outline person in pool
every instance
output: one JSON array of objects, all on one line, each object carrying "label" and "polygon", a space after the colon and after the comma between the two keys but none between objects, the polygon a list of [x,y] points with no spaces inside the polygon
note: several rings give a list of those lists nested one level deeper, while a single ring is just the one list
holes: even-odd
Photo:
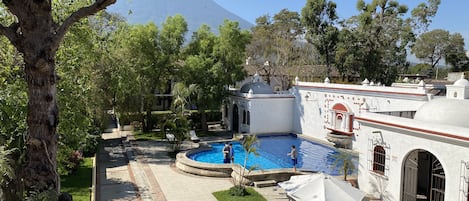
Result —
[{"label": "person in pool", "polygon": [[228,144],[227,142],[222,150],[223,152],[223,163],[230,163],[231,159],[230,148],[228,145]]},{"label": "person in pool", "polygon": [[230,154],[231,163],[234,163],[234,151],[232,143],[230,143],[229,146],[230,150],[229,148]]},{"label": "person in pool", "polygon": [[293,172],[296,172],[296,167],[298,162],[297,155],[297,151],[295,145],[292,145],[291,147],[291,151],[286,155],[289,155],[291,157],[293,169]]}]

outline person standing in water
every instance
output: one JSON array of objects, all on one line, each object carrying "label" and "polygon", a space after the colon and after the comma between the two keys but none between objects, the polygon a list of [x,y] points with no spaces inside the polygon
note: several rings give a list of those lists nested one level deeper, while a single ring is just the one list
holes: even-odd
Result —
[{"label": "person standing in water", "polygon": [[291,151],[286,155],[289,155],[291,157],[293,169],[293,172],[296,172],[296,167],[298,162],[297,155],[297,151],[295,145],[292,145],[291,147]]},{"label": "person standing in water", "polygon": [[230,146],[229,148],[228,144],[227,142],[222,150],[223,154],[223,163],[230,163],[231,161],[230,155],[231,157],[230,150]]},{"label": "person standing in water", "polygon": [[232,143],[230,143],[229,146],[230,150],[229,148],[230,154],[231,163],[234,163],[234,151]]}]

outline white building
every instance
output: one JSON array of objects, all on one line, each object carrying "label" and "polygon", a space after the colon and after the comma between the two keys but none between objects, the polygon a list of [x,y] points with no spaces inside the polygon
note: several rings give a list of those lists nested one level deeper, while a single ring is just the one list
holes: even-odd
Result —
[{"label": "white building", "polygon": [[287,94],[276,94],[258,79],[243,86],[230,100],[225,109],[225,121],[231,130],[248,133],[292,132],[323,140],[328,140],[342,147],[349,148],[359,154],[358,181],[360,189],[383,200],[427,200],[468,201],[469,179],[469,82],[462,77],[452,85],[447,85],[447,97],[433,97],[425,87],[425,83],[421,82],[413,88],[405,87],[388,87],[375,85],[366,80],[360,85],[331,84],[327,78],[323,83],[315,83],[295,81],[295,85]]}]

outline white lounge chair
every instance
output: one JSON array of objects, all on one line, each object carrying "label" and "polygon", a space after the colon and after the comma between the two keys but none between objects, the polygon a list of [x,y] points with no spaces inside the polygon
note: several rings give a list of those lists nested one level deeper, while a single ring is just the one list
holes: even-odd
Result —
[{"label": "white lounge chair", "polygon": [[176,142],[177,139],[176,139],[175,135],[170,133],[166,133],[166,137],[168,141],[168,142],[172,143]]},{"label": "white lounge chair", "polygon": [[198,143],[200,140],[200,138],[196,135],[195,130],[190,130],[189,134],[190,140],[196,143]]}]

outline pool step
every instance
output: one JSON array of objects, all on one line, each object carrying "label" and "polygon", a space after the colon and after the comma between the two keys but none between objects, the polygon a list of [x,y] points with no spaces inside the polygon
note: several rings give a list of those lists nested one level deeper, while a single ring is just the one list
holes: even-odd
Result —
[{"label": "pool step", "polygon": [[274,180],[267,180],[263,181],[257,181],[253,182],[255,187],[260,188],[274,186],[278,185],[276,184],[278,183]]}]

